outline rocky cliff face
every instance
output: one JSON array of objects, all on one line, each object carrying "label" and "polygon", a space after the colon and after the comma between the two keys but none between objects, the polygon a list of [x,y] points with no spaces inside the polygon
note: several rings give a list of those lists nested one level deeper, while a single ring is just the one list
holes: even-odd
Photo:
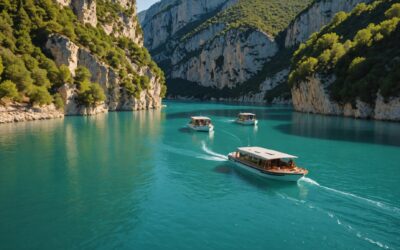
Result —
[{"label": "rocky cliff face", "polygon": [[189,25],[211,16],[215,12],[226,8],[236,2],[238,0],[215,0],[211,1],[207,0],[188,1],[174,0],[164,0],[157,3],[147,10],[145,19],[142,24],[145,38],[145,46],[150,50],[154,50],[165,43],[171,38],[176,36],[179,31],[186,27],[188,29],[186,32],[190,31],[190,26]]},{"label": "rocky cliff face", "polygon": [[331,22],[336,13],[341,11],[348,12],[352,10],[357,4],[364,2],[369,2],[372,0],[319,0],[316,1],[300,14],[296,18],[289,26],[286,31],[285,43],[285,47],[292,47],[297,45],[305,41],[309,38],[311,34],[318,31],[325,25]]},{"label": "rocky cliff face", "polygon": [[[257,29],[251,28],[245,29],[241,28],[226,30],[226,25],[222,22],[210,22],[207,28],[192,32],[197,27],[222,11],[235,5],[238,1],[227,0],[209,1],[204,0],[200,1],[186,0],[178,1],[164,0],[152,6],[148,11],[142,23],[145,40],[145,45],[150,51],[153,57],[164,69],[169,83],[173,84],[177,81],[183,80],[191,84],[207,88],[203,91],[215,92],[214,89],[230,89],[232,93],[239,91],[234,90],[240,87],[241,91],[233,96],[221,94],[214,98],[261,103],[267,102],[268,93],[276,93],[275,97],[268,98],[268,102],[290,103],[289,90],[281,94],[282,84],[286,84],[290,65],[290,59],[280,57],[279,52],[285,49],[292,50],[301,42],[305,41],[311,34],[318,31],[325,25],[330,22],[337,12],[350,10],[357,4],[368,0],[317,0],[296,17],[282,33],[278,41],[271,36]],[[263,73],[271,68],[275,68],[274,64],[281,64],[273,73]],[[243,84],[259,85],[259,87],[246,89]],[[178,93],[173,93],[170,97],[181,95],[178,89]]]},{"label": "rocky cliff face", "polygon": [[398,97],[386,100],[378,93],[375,104],[369,104],[357,99],[354,104],[348,103],[341,104],[332,100],[328,93],[327,88],[335,81],[335,76],[328,79],[317,76],[309,77],[306,82],[302,82],[292,89],[292,95],[294,108],[298,111],[310,113],[333,115],[340,115],[357,118],[367,118],[381,120],[385,120],[400,121],[400,98]]},{"label": "rocky cliff face", "polygon": [[102,87],[106,94],[107,99],[104,103],[92,108],[80,107],[75,103],[76,89],[74,86],[64,86],[60,91],[63,97],[66,101],[66,115],[91,115],[105,112],[122,110],[127,111],[149,109],[159,108],[161,105],[161,84],[157,78],[153,74],[148,67],[141,67],[131,62],[133,68],[141,75],[147,75],[150,79],[150,86],[147,90],[142,91],[139,98],[129,97],[123,90],[121,94],[120,80],[121,80],[117,71],[100,60],[88,50],[80,47],[72,42],[66,37],[59,35],[51,35],[46,43],[46,47],[53,56],[56,64],[60,65],[65,64],[74,75],[77,66],[83,66],[89,69],[92,75],[90,81],[99,83]]}]

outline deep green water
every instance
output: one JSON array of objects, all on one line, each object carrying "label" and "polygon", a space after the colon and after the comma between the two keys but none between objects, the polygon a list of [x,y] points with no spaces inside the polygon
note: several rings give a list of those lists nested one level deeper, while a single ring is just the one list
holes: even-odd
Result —
[{"label": "deep green water", "polygon": [[[264,249],[400,249],[400,124],[357,120],[296,113],[285,107],[260,107],[211,104],[167,102],[168,107],[161,111],[116,113],[89,118],[69,117],[64,120],[44,121],[0,126],[0,249]],[[300,156],[298,164],[310,170],[310,175],[296,184],[265,181],[231,168],[223,156],[237,147],[249,145],[265,146]],[[216,126],[214,134],[192,133],[183,128],[191,115],[209,115]],[[233,124],[232,119],[240,111],[256,112],[260,121],[257,129]]]}]

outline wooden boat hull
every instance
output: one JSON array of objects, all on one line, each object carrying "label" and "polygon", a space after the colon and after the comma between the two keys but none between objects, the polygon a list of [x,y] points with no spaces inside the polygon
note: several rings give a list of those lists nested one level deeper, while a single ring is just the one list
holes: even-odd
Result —
[{"label": "wooden boat hull", "polygon": [[251,125],[249,126],[257,125],[258,121],[259,120],[247,120],[243,121],[239,120],[235,120],[236,123],[243,125]]},{"label": "wooden boat hull", "polygon": [[214,126],[213,125],[205,126],[193,126],[192,124],[188,124],[187,127],[194,131],[203,132],[210,132],[214,130]]},{"label": "wooden boat hull", "polygon": [[240,169],[262,177],[275,180],[292,182],[296,182],[301,178],[305,176],[304,174],[288,173],[279,173],[271,172],[253,167],[237,160],[233,157],[229,155],[228,157],[230,162],[236,167]]}]

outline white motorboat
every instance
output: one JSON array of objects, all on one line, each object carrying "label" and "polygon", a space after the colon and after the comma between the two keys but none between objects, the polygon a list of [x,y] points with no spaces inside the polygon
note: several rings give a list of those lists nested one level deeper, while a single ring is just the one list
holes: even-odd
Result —
[{"label": "white motorboat", "polygon": [[235,120],[237,124],[238,123],[244,125],[257,125],[258,121],[256,118],[256,115],[252,113],[239,113],[237,119]]},{"label": "white motorboat", "polygon": [[286,181],[297,181],[304,176],[308,174],[308,170],[298,167],[293,161],[298,157],[273,150],[268,149],[259,147],[241,147],[236,150],[228,155],[229,161],[239,168],[260,176],[271,179]]},{"label": "white motorboat", "polygon": [[209,132],[213,131],[214,127],[212,123],[210,118],[201,116],[193,116],[195,117],[191,117],[191,121],[190,122],[187,126],[191,129],[195,131],[205,132]]}]

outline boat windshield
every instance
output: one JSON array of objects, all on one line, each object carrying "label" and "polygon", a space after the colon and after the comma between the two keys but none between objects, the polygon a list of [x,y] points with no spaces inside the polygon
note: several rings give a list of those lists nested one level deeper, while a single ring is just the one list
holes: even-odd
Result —
[{"label": "boat windshield", "polygon": [[255,119],[255,115],[247,114],[240,114],[239,116],[239,120],[244,121],[249,120],[253,120]]},{"label": "boat windshield", "polygon": [[192,124],[196,126],[207,126],[211,124],[211,120],[205,119],[192,119],[191,125]]}]

